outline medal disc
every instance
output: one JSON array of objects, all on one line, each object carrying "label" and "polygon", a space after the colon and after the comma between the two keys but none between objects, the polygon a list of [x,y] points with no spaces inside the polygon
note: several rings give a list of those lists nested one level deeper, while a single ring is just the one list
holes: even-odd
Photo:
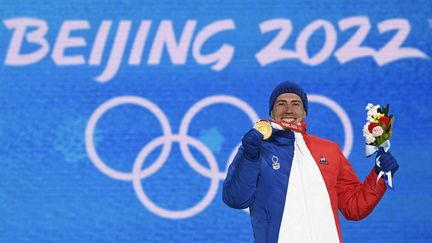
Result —
[{"label": "medal disc", "polygon": [[269,122],[265,121],[260,121],[254,125],[254,128],[260,132],[264,137],[263,139],[265,140],[269,138],[271,136],[272,132],[272,128]]}]

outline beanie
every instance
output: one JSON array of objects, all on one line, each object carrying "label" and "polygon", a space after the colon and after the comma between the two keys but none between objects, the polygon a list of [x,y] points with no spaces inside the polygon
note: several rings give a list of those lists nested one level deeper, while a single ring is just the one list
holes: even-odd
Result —
[{"label": "beanie", "polygon": [[269,99],[269,115],[271,112],[274,104],[278,96],[284,93],[293,93],[297,95],[301,98],[305,112],[307,113],[308,111],[308,100],[307,95],[300,86],[294,83],[289,81],[285,81],[277,85],[272,92]]}]

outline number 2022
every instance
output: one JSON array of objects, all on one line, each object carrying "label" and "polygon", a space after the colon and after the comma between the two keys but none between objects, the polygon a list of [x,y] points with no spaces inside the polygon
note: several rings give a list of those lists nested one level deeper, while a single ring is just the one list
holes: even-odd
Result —
[{"label": "number 2022", "polygon": [[[319,19],[306,26],[299,35],[295,44],[295,50],[284,49],[283,46],[289,38],[293,29],[292,22],[288,19],[273,19],[262,22],[259,27],[262,34],[276,30],[279,30],[278,34],[263,48],[258,52],[255,56],[262,67],[272,63],[288,59],[298,59],[303,63],[312,66],[319,65],[329,58],[335,48],[337,40],[337,34],[333,25],[328,21]],[[391,19],[380,22],[377,26],[380,34],[393,30],[397,30],[391,39],[382,47],[378,50],[362,45],[371,28],[370,20],[366,17],[361,16],[357,17],[351,17],[343,19],[338,22],[339,30],[344,31],[356,27],[358,28],[355,32],[334,54],[341,65],[354,60],[365,57],[372,57],[379,66],[382,66],[400,59],[409,58],[420,58],[429,59],[427,55],[418,49],[409,47],[402,47],[402,45],[410,33],[411,28],[409,22],[405,19]],[[325,42],[321,49],[315,55],[309,56],[307,48],[309,38],[320,28],[324,29]]]}]

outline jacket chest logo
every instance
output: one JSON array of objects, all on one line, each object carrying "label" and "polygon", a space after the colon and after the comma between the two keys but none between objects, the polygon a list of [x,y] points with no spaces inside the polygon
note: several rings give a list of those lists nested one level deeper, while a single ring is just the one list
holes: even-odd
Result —
[{"label": "jacket chest logo", "polygon": [[319,163],[322,164],[327,165],[328,163],[328,162],[324,156],[320,156],[320,160]]},{"label": "jacket chest logo", "polygon": [[278,157],[274,155],[272,157],[272,166],[274,170],[276,170],[280,169],[280,163],[278,161]]}]

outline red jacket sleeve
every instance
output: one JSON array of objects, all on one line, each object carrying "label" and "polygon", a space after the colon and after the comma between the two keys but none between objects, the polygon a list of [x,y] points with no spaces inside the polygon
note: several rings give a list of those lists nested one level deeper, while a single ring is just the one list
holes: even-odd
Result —
[{"label": "red jacket sleeve", "polygon": [[376,181],[377,175],[373,168],[362,184],[354,172],[351,165],[340,151],[340,172],[337,181],[336,187],[338,199],[338,207],[342,214],[349,220],[359,220],[364,218],[370,214],[370,213],[375,207],[383,196],[386,190],[384,179],[382,178]]}]

